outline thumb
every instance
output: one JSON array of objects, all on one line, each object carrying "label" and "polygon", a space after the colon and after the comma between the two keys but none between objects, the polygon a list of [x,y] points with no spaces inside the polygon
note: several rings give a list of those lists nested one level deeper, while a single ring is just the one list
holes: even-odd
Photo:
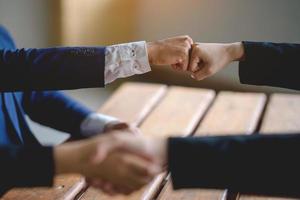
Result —
[{"label": "thumb", "polygon": [[118,140],[112,141],[113,140],[109,140],[107,141],[101,141],[96,144],[95,151],[91,154],[91,158],[90,159],[93,164],[98,164],[102,162],[107,156],[109,153],[121,147],[122,146],[121,142],[118,142]]},{"label": "thumb", "polygon": [[144,159],[145,160],[152,162],[155,160],[155,155],[151,152],[153,152],[151,148],[148,143],[149,143],[149,140],[146,138],[142,136],[134,136],[136,137],[129,138],[129,140],[123,143],[125,144],[121,147],[122,150],[140,157]]},{"label": "thumb", "polygon": [[206,78],[211,75],[211,73],[207,68],[205,65],[204,67],[200,69],[200,70],[196,72],[191,75],[192,78],[198,80],[202,80]]}]

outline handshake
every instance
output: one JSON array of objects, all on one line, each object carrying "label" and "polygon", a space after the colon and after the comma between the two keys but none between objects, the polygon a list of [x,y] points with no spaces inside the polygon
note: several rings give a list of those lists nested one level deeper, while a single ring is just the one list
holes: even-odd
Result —
[{"label": "handshake", "polygon": [[154,42],[147,43],[148,55],[150,64],[155,65],[169,65],[175,70],[189,73],[191,77],[197,80],[202,80],[214,74],[226,66],[233,61],[237,61],[241,60],[244,56],[244,48],[242,42],[224,44],[218,43],[194,43],[192,39],[188,36],[180,36],[171,38]]},{"label": "handshake", "polygon": [[54,148],[54,152],[55,174],[62,174],[75,173],[85,176],[87,183],[91,186],[99,189],[111,195],[118,194],[129,194],[139,189],[148,183],[157,175],[162,172],[164,167],[166,164],[166,143],[167,139],[157,139],[149,138],[136,134],[139,132],[137,128],[126,126],[128,127],[117,128],[106,131],[104,134],[83,140],[65,143]]},{"label": "handshake", "polygon": [[[117,127],[108,128],[102,135],[84,140],[73,142],[63,144],[54,148],[54,158],[56,174],[77,173],[81,174],[86,177],[87,182],[92,186],[100,189],[109,194],[129,194],[139,189],[151,181],[155,176],[163,171],[167,163],[167,138],[148,138],[135,134],[138,130],[129,126]],[[172,38],[147,43],[147,48],[150,65],[170,65],[173,69],[187,73],[193,78],[197,80],[201,80],[215,73],[223,68],[233,61],[240,60],[244,57],[244,48],[242,43],[221,44],[213,43],[194,43],[192,39],[188,36],[180,36]]]}]

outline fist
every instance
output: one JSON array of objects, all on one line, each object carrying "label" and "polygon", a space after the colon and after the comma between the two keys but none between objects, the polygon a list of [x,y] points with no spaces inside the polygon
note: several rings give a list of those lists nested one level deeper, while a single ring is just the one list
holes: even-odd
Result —
[{"label": "fist", "polygon": [[242,43],[223,44],[217,43],[197,43],[193,45],[188,70],[192,73],[191,77],[197,80],[202,80],[214,74],[225,67],[232,61],[239,60],[243,57],[244,51]]},{"label": "fist", "polygon": [[171,38],[170,38],[153,42],[151,42],[147,43],[147,45],[149,60],[150,64],[155,65],[170,65],[175,69],[187,70],[188,66],[189,58],[189,53],[193,43],[193,40],[188,36],[179,36]]}]

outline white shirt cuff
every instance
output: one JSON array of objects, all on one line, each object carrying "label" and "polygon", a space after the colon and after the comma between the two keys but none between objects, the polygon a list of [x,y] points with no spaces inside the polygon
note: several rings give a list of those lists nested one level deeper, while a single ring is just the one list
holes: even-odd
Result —
[{"label": "white shirt cuff", "polygon": [[151,68],[149,62],[146,43],[145,41],[136,42],[116,45],[106,47],[105,60],[105,84],[111,83],[118,78],[122,78],[131,76],[137,74],[142,74],[151,71]]},{"label": "white shirt cuff", "polygon": [[109,123],[113,122],[117,122],[120,121],[116,118],[109,116],[97,113],[93,113],[89,115],[88,115],[81,124],[81,127],[80,125],[82,135],[86,137],[90,137],[104,132],[105,126]]}]

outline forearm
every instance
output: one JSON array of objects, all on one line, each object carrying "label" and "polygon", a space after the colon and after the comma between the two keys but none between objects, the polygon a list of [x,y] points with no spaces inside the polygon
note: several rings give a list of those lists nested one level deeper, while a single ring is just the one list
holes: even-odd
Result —
[{"label": "forearm", "polygon": [[70,97],[61,92],[50,91],[44,92],[28,92],[24,93],[23,97],[22,102],[23,107],[26,113],[32,120],[49,127],[65,132],[70,133],[73,138],[83,138],[84,136],[81,129],[81,124],[89,115],[93,113],[92,111],[82,104]]},{"label": "forearm", "polygon": [[54,170],[54,164],[52,148],[50,147],[38,147],[0,146],[0,152],[1,156],[0,157],[1,168],[0,175],[1,179],[0,188],[1,192],[5,192],[2,190],[7,190],[13,187],[23,187],[46,186],[52,186],[53,182]]},{"label": "forearm", "polygon": [[239,67],[239,74],[241,83],[248,84],[259,85],[263,85],[288,88],[300,90],[300,80],[298,76],[300,72],[300,63],[299,59],[300,51],[300,45],[298,44],[271,43],[256,42],[243,42],[245,53],[244,60],[240,62]]},{"label": "forearm", "polygon": [[172,177],[175,189],[184,188],[203,188],[228,189],[240,192],[279,195],[296,196],[300,194],[297,183],[300,179],[299,169],[300,165],[297,159],[300,148],[300,135],[271,135],[267,136],[259,135],[251,136],[206,137],[190,138],[174,138],[169,140],[169,167]]},{"label": "forearm", "polygon": [[105,48],[101,47],[63,47],[59,48],[35,49],[4,49],[0,50],[0,91],[36,90],[75,89],[89,87],[100,87],[104,86],[104,72],[105,52]]}]

